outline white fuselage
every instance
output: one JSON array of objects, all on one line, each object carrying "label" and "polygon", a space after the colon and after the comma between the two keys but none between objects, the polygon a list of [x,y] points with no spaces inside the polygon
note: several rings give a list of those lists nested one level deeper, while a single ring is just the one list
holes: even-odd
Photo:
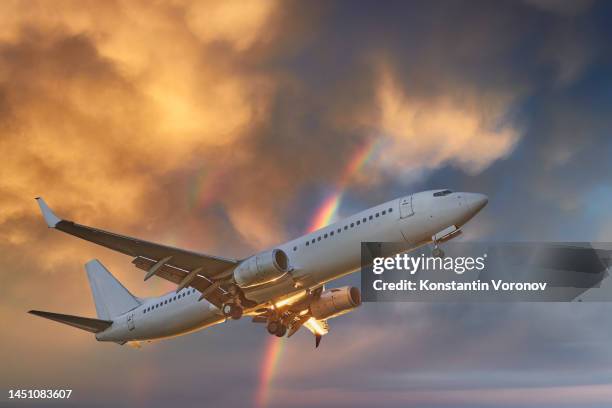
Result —
[{"label": "white fuselage", "polygon": [[[401,250],[406,251],[430,242],[433,236],[451,225],[460,228],[486,204],[486,196],[470,193],[453,193],[441,196],[434,196],[434,191],[425,191],[390,201],[368,209],[276,247],[288,255],[292,270],[286,277],[267,284],[245,289],[246,297],[263,305],[278,301],[305,290],[316,288],[330,281],[359,270],[361,265],[361,242],[394,242],[403,244]],[[143,299],[140,306],[114,319],[112,326],[96,335],[97,340],[120,342],[138,340],[148,340],[181,335],[226,321],[219,309],[205,300],[198,301],[201,293],[191,287],[177,293],[173,292],[159,297]]]}]

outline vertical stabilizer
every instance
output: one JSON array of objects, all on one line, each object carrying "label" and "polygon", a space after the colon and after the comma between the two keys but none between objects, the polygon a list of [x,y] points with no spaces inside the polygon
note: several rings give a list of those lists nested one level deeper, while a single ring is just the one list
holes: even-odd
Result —
[{"label": "vertical stabilizer", "polygon": [[104,320],[111,320],[115,317],[139,306],[140,302],[97,260],[91,260],[85,265],[92,292],[93,297],[98,317]]}]

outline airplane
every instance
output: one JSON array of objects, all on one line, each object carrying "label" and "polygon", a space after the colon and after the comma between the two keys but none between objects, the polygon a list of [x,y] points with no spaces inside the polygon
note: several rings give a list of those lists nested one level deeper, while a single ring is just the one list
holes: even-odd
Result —
[{"label": "airplane", "polygon": [[400,242],[402,252],[433,243],[433,256],[445,256],[439,244],[460,235],[462,227],[489,202],[486,194],[455,192],[445,189],[419,192],[383,203],[282,244],[242,259],[223,258],[149,242],[82,225],[57,217],[41,197],[36,198],[47,226],[130,256],[135,267],[146,271],[144,281],[154,276],[176,283],[176,290],[159,297],[140,298],[133,295],[97,260],[90,260],[85,266],[98,318],[91,318],[34,310],[29,313],[94,333],[97,340],[140,347],[141,343],[185,334],[247,315],[256,323],[264,323],[270,335],[291,337],[303,326],[314,334],[316,348],[329,329],[328,320],[351,311],[362,304],[360,291],[357,287],[325,288],[326,283],[361,269],[361,242]]}]

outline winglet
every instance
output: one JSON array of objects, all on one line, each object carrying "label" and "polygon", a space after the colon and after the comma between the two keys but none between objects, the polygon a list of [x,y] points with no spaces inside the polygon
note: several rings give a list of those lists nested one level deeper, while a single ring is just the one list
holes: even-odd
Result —
[{"label": "winglet", "polygon": [[45,202],[42,197],[37,197],[36,199],[41,210],[43,216],[49,228],[53,228],[62,220],[55,215]]}]

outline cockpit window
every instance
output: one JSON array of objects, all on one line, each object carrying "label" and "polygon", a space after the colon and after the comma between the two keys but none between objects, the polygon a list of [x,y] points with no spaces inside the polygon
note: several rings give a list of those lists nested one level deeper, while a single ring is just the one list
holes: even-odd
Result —
[{"label": "cockpit window", "polygon": [[434,193],[433,196],[436,197],[445,196],[450,194],[453,192],[450,190],[442,190],[444,191],[439,191]]}]

